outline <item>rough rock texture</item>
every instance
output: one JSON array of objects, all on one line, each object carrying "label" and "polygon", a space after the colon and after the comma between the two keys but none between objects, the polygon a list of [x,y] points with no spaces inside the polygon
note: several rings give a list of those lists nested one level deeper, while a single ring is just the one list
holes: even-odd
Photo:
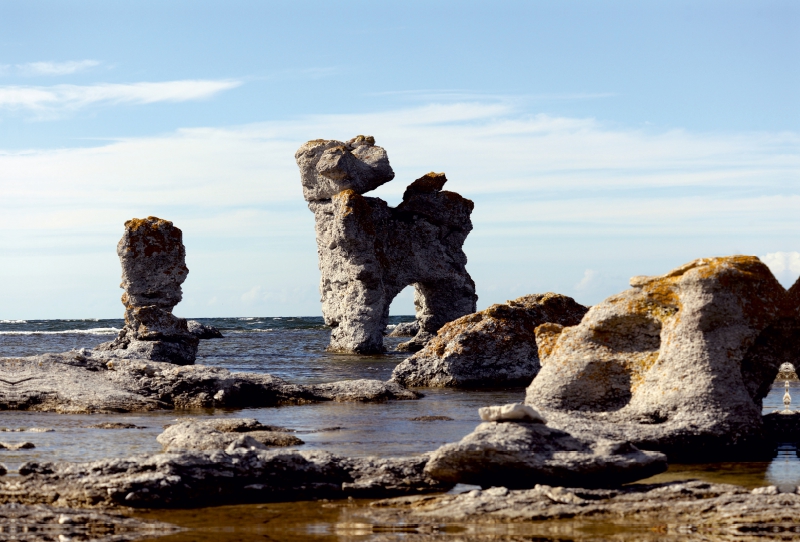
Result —
[{"label": "rough rock texture", "polygon": [[275,446],[294,446],[303,444],[302,440],[291,434],[292,430],[275,426],[262,425],[254,419],[246,418],[223,419],[183,421],[169,427],[157,437],[157,441],[163,446],[165,451],[225,449],[242,436],[247,436],[266,447]]},{"label": "rough rock texture", "polygon": [[394,337],[414,337],[419,331],[420,327],[417,321],[411,322],[403,322],[396,325],[387,336]]},{"label": "rough rock texture", "polygon": [[475,311],[477,297],[474,283],[466,270],[467,259],[461,247],[472,228],[470,218],[473,202],[455,193],[441,190],[447,179],[444,174],[430,173],[415,181],[406,189],[401,203],[395,209],[379,198],[365,197],[361,195],[392,179],[394,175],[383,148],[375,146],[373,138],[360,136],[347,142],[315,140],[302,145],[295,155],[300,170],[305,200],[314,214],[321,280],[320,286],[322,309],[326,324],[332,327],[329,350],[337,352],[378,353],[383,351],[383,333],[386,328],[391,301],[408,285],[414,285],[416,314],[420,329],[415,338],[404,344],[406,349],[418,349],[446,322]]},{"label": "rough rock texture", "polygon": [[665,471],[667,467],[666,456],[657,452],[645,452],[626,442],[577,438],[567,433],[536,422],[484,422],[459,442],[444,445],[434,452],[424,471],[432,477],[445,482],[475,484],[487,487],[498,485],[517,488],[528,488],[538,484],[564,485],[590,487],[614,486],[645,478]]},{"label": "rough rock texture", "polygon": [[579,325],[573,327],[541,326],[537,331],[542,370],[528,388],[526,402],[542,410],[550,425],[581,435],[629,441],[644,449],[665,451],[672,459],[719,459],[724,453],[745,453],[760,448],[762,432],[761,403],[783,362],[791,361],[800,346],[797,285],[787,293],[758,258],[747,256],[699,259],[661,276],[631,278],[631,288],[592,307]]},{"label": "rough rock texture", "polygon": [[121,542],[154,537],[160,537],[180,531],[178,527],[160,522],[144,521],[117,513],[82,509],[75,509],[42,505],[27,505],[12,503],[0,505],[0,537],[4,540],[24,542],[63,541]]},{"label": "rough rock texture", "polygon": [[513,403],[500,406],[491,406],[479,408],[479,415],[482,421],[489,422],[522,421],[540,423],[546,423],[546,419],[537,411],[529,405],[525,405],[518,403]]},{"label": "rough rock texture", "polygon": [[194,320],[187,320],[187,330],[201,340],[219,338],[224,338],[221,332],[214,326],[203,324]]},{"label": "rough rock texture", "polygon": [[110,357],[135,358],[169,362],[183,365],[194,363],[199,339],[189,331],[186,320],[173,315],[172,310],[182,299],[181,285],[187,277],[189,271],[185,264],[185,250],[182,240],[182,232],[170,222],[152,216],[145,219],[133,219],[125,222],[125,231],[117,247],[117,251],[122,267],[122,302],[125,307],[125,325],[115,340],[99,345],[96,349]]},{"label": "rough rock texture", "polygon": [[535,329],[542,324],[551,323],[563,326],[573,326],[579,324],[588,309],[567,296],[551,293],[527,295],[503,304],[495,304],[485,310],[459,318],[444,325],[435,337],[428,342],[424,348],[398,365],[393,372],[392,379],[408,386],[433,387],[468,387],[526,385],[539,373],[540,366]]},{"label": "rough rock texture", "polygon": [[[627,523],[640,522],[663,536],[663,530],[684,527],[686,540],[722,540],[717,538],[693,537],[692,533],[704,526],[714,529],[731,528],[728,532],[741,535],[724,540],[750,540],[740,536],[759,533],[790,536],[800,510],[800,495],[793,493],[780,493],[774,486],[749,490],[740,486],[692,481],[656,484],[634,484],[615,489],[587,489],[542,485],[526,490],[512,490],[502,487],[471,491],[457,495],[408,496],[373,502],[370,510],[364,511],[362,520],[378,524],[440,525],[444,523],[481,523],[520,522],[571,518],[594,520],[608,527],[611,522]],[[642,538],[632,536],[621,540],[637,540]],[[781,526],[790,527],[781,533]],[[596,540],[618,539],[601,537]],[[560,525],[548,522],[543,525]]]},{"label": "rough rock texture", "polygon": [[62,354],[49,354],[24,358],[0,358],[0,410],[33,410],[69,413],[150,411],[155,409],[224,407],[231,408],[258,407],[326,401],[382,401],[392,399],[415,399],[420,396],[396,383],[373,380],[357,380],[314,385],[294,385],[268,374],[234,373],[224,369],[204,366],[176,366],[170,363],[131,359],[108,359],[101,353],[84,349]]},{"label": "rough rock texture", "polygon": [[72,506],[99,506],[180,507],[243,502],[357,496],[363,497],[445,490],[449,487],[430,478],[423,471],[427,456],[393,459],[365,458],[347,458],[319,451],[268,451],[251,447],[245,448],[230,446],[226,450],[173,452],[122,459],[109,459],[88,463],[25,463],[19,469],[21,478],[13,480],[0,480],[0,502],[43,503]]}]

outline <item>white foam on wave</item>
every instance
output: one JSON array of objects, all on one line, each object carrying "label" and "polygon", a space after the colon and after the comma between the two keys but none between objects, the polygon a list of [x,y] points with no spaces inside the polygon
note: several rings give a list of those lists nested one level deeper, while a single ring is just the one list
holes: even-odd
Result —
[{"label": "white foam on wave", "polygon": [[28,323],[26,320],[0,320],[0,324],[17,324]]},{"label": "white foam on wave", "polygon": [[250,333],[271,332],[274,330],[271,328],[267,328],[265,329],[259,329],[237,330],[224,330],[226,334],[227,333],[239,334]]},{"label": "white foam on wave", "polygon": [[120,329],[111,327],[109,328],[97,328],[81,330],[79,329],[64,330],[58,331],[37,331],[33,330],[27,331],[0,331],[0,335],[50,335],[73,334],[105,335],[113,335],[118,333]]}]

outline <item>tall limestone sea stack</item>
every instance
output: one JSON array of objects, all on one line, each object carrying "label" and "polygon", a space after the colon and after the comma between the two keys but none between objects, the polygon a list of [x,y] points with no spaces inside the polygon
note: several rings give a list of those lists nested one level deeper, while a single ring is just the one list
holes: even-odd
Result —
[{"label": "tall limestone sea stack", "polygon": [[182,240],[182,232],[169,221],[152,216],[145,219],[133,219],[125,222],[125,232],[117,247],[117,251],[122,267],[122,282],[120,286],[125,290],[121,300],[125,307],[125,325],[115,340],[99,345],[96,350],[118,357],[147,359],[184,365],[194,363],[199,339],[189,331],[186,320],[173,315],[172,310],[182,299],[181,285],[187,277],[189,271],[185,263],[185,250]]},{"label": "tall limestone sea stack", "polygon": [[470,218],[473,202],[453,192],[441,190],[447,179],[443,173],[428,173],[408,186],[399,205],[394,208],[381,199],[361,195],[393,179],[394,175],[385,150],[375,144],[374,138],[359,136],[347,142],[331,140],[312,140],[301,146],[295,155],[300,171],[304,197],[315,217],[321,284],[322,311],[327,325],[333,327],[329,351],[367,354],[383,352],[383,333],[387,325],[391,301],[407,286],[414,284],[416,313],[420,328],[414,339],[400,346],[408,350],[419,350],[446,323],[476,310],[477,297],[474,283],[466,269],[467,258],[461,247],[472,228]]}]

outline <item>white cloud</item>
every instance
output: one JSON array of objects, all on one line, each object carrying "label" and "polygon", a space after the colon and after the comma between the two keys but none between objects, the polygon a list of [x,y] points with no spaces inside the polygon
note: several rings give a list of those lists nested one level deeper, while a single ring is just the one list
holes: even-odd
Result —
[{"label": "white cloud", "polygon": [[36,75],[59,76],[68,75],[87,70],[100,64],[100,62],[95,60],[82,60],[80,61],[54,62],[35,62],[24,64],[18,64],[15,66],[18,72],[24,75]]},{"label": "white cloud", "polygon": [[[180,313],[201,317],[210,297],[219,300],[209,315],[240,315],[255,309],[264,315],[319,314],[318,275],[313,219],[303,200],[293,153],[306,140],[320,137],[345,139],[360,133],[372,134],[388,151],[397,179],[372,193],[396,205],[407,183],[431,170],[447,172],[448,188],[474,200],[473,227],[465,248],[482,307],[507,299],[508,289],[488,290],[486,284],[522,284],[514,296],[542,291],[580,292],[588,304],[626,288],[625,276],[659,274],[697,257],[736,253],[763,254],[773,246],[791,246],[793,232],[800,230],[800,135],[792,133],[701,134],[678,131],[655,133],[606,127],[595,120],[520,114],[505,103],[461,103],[363,114],[314,116],[225,128],[188,129],[151,137],[121,139],[91,148],[0,152],[0,251],[7,263],[0,270],[0,298],[4,298],[3,318],[66,317],[102,284],[110,284],[106,311],[85,316],[115,316],[118,312],[118,265],[114,251],[124,220],[153,214],[172,220],[184,231],[190,272]],[[791,257],[782,265],[792,271]]]},{"label": "white cloud", "polygon": [[787,288],[791,286],[797,279],[800,275],[800,253],[796,251],[791,252],[773,252],[760,257],[760,258],[770,269],[775,277]]},{"label": "white cloud", "polygon": [[116,104],[146,104],[158,102],[181,102],[208,98],[220,92],[240,86],[242,82],[231,80],[181,80],[162,82],[144,82],[125,84],[103,83],[83,86],[66,84],[50,86],[0,86],[0,108],[15,110],[28,110],[36,112],[57,112],[67,110],[74,110],[97,104],[111,105]]}]

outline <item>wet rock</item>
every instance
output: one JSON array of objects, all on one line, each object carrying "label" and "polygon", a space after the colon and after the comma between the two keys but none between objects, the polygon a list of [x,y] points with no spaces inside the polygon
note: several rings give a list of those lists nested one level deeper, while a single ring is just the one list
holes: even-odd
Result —
[{"label": "wet rock", "polygon": [[781,287],[764,264],[753,256],[698,259],[661,276],[631,278],[631,288],[592,307],[579,325],[572,327],[546,326],[538,329],[542,370],[528,388],[526,402],[541,410],[551,425],[581,436],[629,441],[644,449],[665,451],[672,459],[718,459],[725,453],[737,454],[761,449],[763,441],[761,403],[782,364],[795,354],[800,343],[797,301]]},{"label": "wet rock", "polygon": [[419,331],[420,327],[417,321],[411,322],[403,322],[396,325],[387,336],[391,337],[413,337],[417,335]]},{"label": "wet rock", "polygon": [[372,137],[360,136],[347,142],[320,140],[311,141],[302,146],[295,155],[301,174],[304,196],[314,214],[321,280],[322,311],[327,325],[332,327],[329,351],[362,354],[383,352],[383,333],[387,325],[391,301],[408,285],[414,285],[416,313],[419,329],[415,338],[404,344],[407,349],[418,349],[445,323],[475,310],[476,296],[474,283],[467,272],[463,244],[472,227],[470,217],[474,203],[455,193],[441,190],[447,179],[444,174],[430,173],[408,185],[400,205],[391,209],[384,200],[361,195],[395,177],[384,149],[375,145]]},{"label": "wet rock", "polygon": [[87,428],[104,429],[140,429],[144,428],[144,427],[129,423],[115,422],[101,422],[103,423],[94,424],[86,426]]},{"label": "wet rock", "polygon": [[448,416],[436,415],[430,415],[428,416],[421,416],[415,417],[410,419],[410,421],[453,421],[454,419]]},{"label": "wet rock", "polygon": [[532,422],[484,422],[459,442],[445,445],[434,452],[424,471],[432,477],[443,482],[473,484],[489,487],[496,485],[518,488],[532,487],[538,484],[564,485],[590,487],[614,486],[649,477],[667,469],[666,457],[662,453],[641,451],[627,442],[579,438],[560,430],[551,428],[538,421]]},{"label": "wet rock", "polygon": [[32,449],[36,447],[33,443],[29,442],[14,443],[0,442],[0,450],[11,450]]},{"label": "wet rock", "polygon": [[2,476],[6,475],[8,471],[7,470],[6,466],[2,464],[0,464],[0,476]]},{"label": "wet rock", "polygon": [[109,357],[145,359],[175,363],[182,365],[194,363],[199,339],[189,331],[186,320],[172,315],[172,309],[182,300],[181,286],[189,272],[185,264],[185,250],[182,240],[182,232],[169,221],[152,216],[145,219],[133,219],[125,222],[125,232],[117,247],[117,251],[122,267],[122,287],[125,291],[121,300],[125,308],[125,325],[115,340],[100,345],[95,349]]},{"label": "wet rock", "polygon": [[194,320],[188,320],[187,323],[188,331],[194,335],[199,339],[204,340],[218,338],[224,338],[221,332],[214,326],[203,324]]},{"label": "wet rock", "polygon": [[[441,491],[450,487],[432,479],[423,472],[427,456],[393,459],[367,458],[346,458],[320,451],[270,450],[230,446],[225,450],[169,452],[123,459],[109,459],[81,464],[59,463],[25,463],[19,469],[21,478],[12,485],[0,480],[0,502],[38,503],[47,502],[60,505],[87,506],[181,507],[279,500],[382,496],[397,494]],[[245,432],[239,437],[249,438]]]},{"label": "wet rock", "polygon": [[268,374],[234,373],[224,369],[199,365],[179,366],[169,363],[144,360],[117,358],[110,360],[102,353],[86,350],[57,354],[48,354],[23,358],[0,358],[0,379],[14,384],[6,387],[0,395],[0,409],[31,410],[67,413],[122,412],[150,411],[161,409],[218,408],[245,408],[307,403],[323,401],[380,401],[400,399],[418,399],[420,395],[404,388],[397,383],[372,380],[357,380],[315,385],[295,385]]},{"label": "wet rock", "polygon": [[398,365],[393,372],[392,379],[408,386],[431,387],[470,387],[527,385],[540,371],[536,327],[546,323],[568,326],[578,325],[588,309],[566,296],[552,293],[528,295],[502,304],[493,305],[486,310],[464,316],[446,324],[421,350]]},{"label": "wet rock", "polygon": [[216,419],[212,420],[195,420],[183,421],[169,427],[157,437],[158,442],[163,446],[165,451],[225,449],[235,442],[238,447],[249,447],[249,441],[239,441],[239,437],[246,436],[267,447],[294,446],[304,444],[302,440],[291,434],[291,430],[281,427],[263,425],[253,419]]},{"label": "wet rock", "polygon": [[[754,493],[741,486],[708,483],[694,480],[656,484],[633,484],[613,489],[592,489],[541,485],[525,490],[512,490],[502,487],[471,491],[457,495],[409,496],[374,502],[369,510],[364,511],[360,520],[380,524],[416,524],[421,527],[446,523],[485,524],[489,523],[541,521],[571,518],[578,520],[593,520],[607,528],[610,523],[658,525],[658,540],[664,540],[662,530],[684,528],[684,536],[674,540],[694,540],[689,533],[699,531],[705,534],[717,532],[728,535],[721,538],[701,536],[697,540],[744,540],[743,536],[760,533],[781,536],[781,525],[790,527],[785,531],[790,537],[800,510],[800,495],[793,493]],[[642,536],[635,533],[630,539],[640,540]]]},{"label": "wet rock", "polygon": [[25,505],[13,503],[0,505],[0,523],[4,539],[25,542],[61,541],[124,542],[143,538],[159,537],[182,531],[177,527],[163,522],[147,521],[108,511],[104,511],[55,507],[42,504],[36,505]]}]

